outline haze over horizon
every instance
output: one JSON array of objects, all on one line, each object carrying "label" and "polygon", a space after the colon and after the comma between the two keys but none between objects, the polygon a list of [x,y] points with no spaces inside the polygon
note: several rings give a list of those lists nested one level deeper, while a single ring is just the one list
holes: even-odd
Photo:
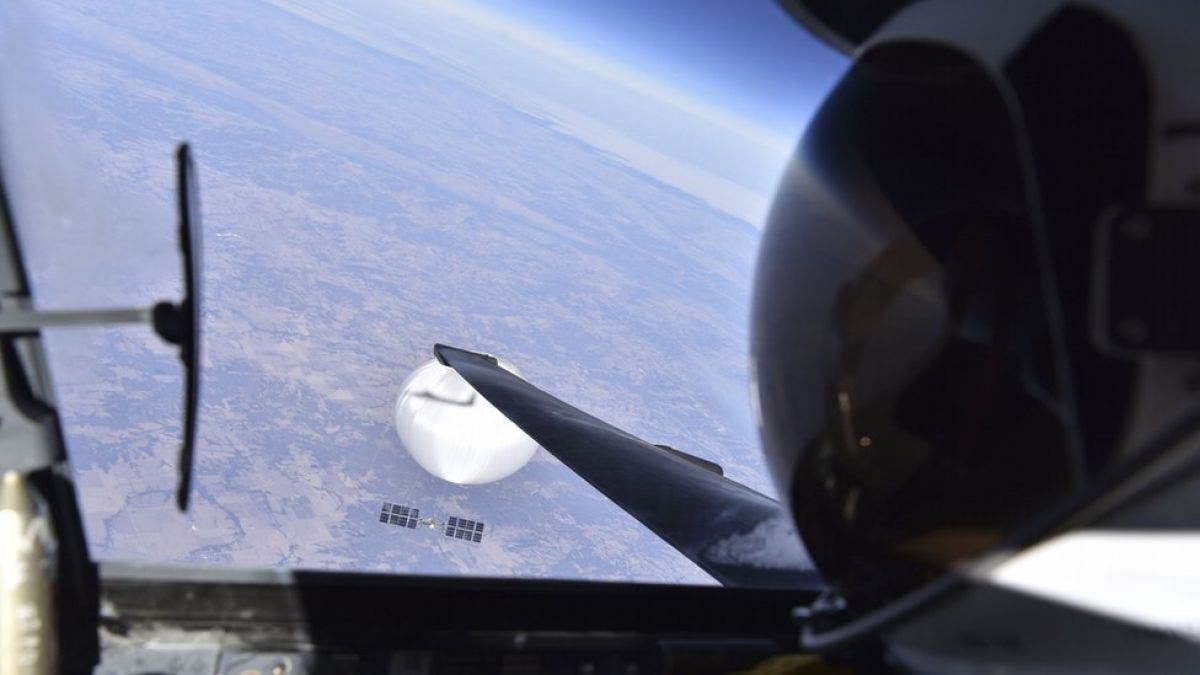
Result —
[{"label": "haze over horizon", "polygon": [[[788,60],[745,82],[726,81],[731,92],[696,84],[697,79],[643,49],[614,57],[614,49],[603,49],[560,18],[553,21],[533,10],[547,8],[540,0],[510,0],[505,13],[471,0],[413,0],[401,6],[389,0],[364,0],[351,7],[291,0],[270,0],[271,4],[387,52],[396,46],[388,38],[393,26],[417,15],[427,22],[425,34],[416,40],[429,56],[451,62],[473,83],[521,105],[535,103],[534,115],[548,116],[578,137],[756,227],[761,227],[780,173],[818,101],[840,72],[844,59],[800,30],[775,4],[766,0],[739,4],[742,26],[770,26],[772,41],[752,40],[752,46],[726,52],[729,61],[744,70],[763,67],[773,59]],[[797,60],[821,77],[807,77],[803,86],[788,87],[798,78],[789,63]],[[599,4],[609,13],[620,7],[635,13],[647,11],[646,3]],[[678,16],[696,8],[679,4],[671,10]],[[708,1],[695,7],[725,7]],[[704,33],[691,38],[704,43]]]},{"label": "haze over horizon", "polygon": [[821,100],[849,62],[847,58],[808,34],[772,0],[751,0],[735,3],[719,0],[645,2],[638,0],[486,0],[452,0],[461,6],[470,6],[504,18],[578,51],[620,67],[711,107],[719,107],[729,116],[793,144]]}]

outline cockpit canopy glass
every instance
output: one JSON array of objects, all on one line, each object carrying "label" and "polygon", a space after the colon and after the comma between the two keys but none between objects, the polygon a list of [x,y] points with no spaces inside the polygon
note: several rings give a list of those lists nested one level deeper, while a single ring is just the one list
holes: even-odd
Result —
[{"label": "cockpit canopy glass", "polygon": [[171,154],[178,141],[189,140],[197,165],[204,215],[202,384],[194,493],[188,514],[174,510],[182,383],[176,353],[144,326],[45,331],[49,360],[93,558],[227,566],[288,566],[438,575],[527,577],[707,584],[714,580],[539,447],[482,481],[450,481],[405,445],[397,431],[397,398],[405,381],[444,343],[497,354],[537,386],[633,434],[720,464],[726,476],[773,497],[748,399],[748,312],[756,246],[776,182],[810,113],[844,67],[844,58],[806,34],[772,3],[505,2],[263,0],[193,3],[52,1],[1,7],[0,122],[4,177],[40,308],[143,306],[180,296]]}]

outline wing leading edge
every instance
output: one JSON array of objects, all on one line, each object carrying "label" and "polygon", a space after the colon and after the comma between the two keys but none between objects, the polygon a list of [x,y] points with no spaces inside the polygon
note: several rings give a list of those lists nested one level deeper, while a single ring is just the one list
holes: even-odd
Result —
[{"label": "wing leading edge", "polygon": [[443,364],[456,370],[477,392],[549,452],[636,519],[724,585],[816,589],[822,585],[793,529],[789,516],[778,502],[676,454],[644,441],[559,400],[499,366],[494,357],[442,345],[434,345],[434,355]]}]

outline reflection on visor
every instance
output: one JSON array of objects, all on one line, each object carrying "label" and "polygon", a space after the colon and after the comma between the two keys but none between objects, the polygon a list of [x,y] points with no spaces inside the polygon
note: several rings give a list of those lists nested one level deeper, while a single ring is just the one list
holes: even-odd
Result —
[{"label": "reflection on visor", "polygon": [[[833,326],[841,348],[835,372],[836,420],[817,441],[811,470],[824,476],[828,499],[840,506],[840,520],[861,537],[859,545],[878,555],[934,566],[931,575],[958,559],[998,543],[1004,534],[1038,511],[1067,479],[1066,460],[1061,450],[1062,425],[1038,348],[1046,342],[1035,331],[1043,323],[1037,303],[1026,302],[1036,294],[1036,274],[1021,226],[1011,220],[976,217],[974,225],[964,222],[938,263],[912,236],[901,236],[838,293]],[[937,300],[928,291],[940,284]]]},{"label": "reflection on visor", "polygon": [[767,447],[801,447],[791,489],[795,516],[813,558],[861,607],[898,595],[942,573],[952,563],[990,548],[1052,502],[1069,483],[1065,409],[1053,375],[1049,332],[1032,230],[1009,125],[992,85],[971,63],[930,48],[907,46],[908,54],[891,60],[927,74],[919,87],[861,60],[811,126],[764,240],[756,302],[755,348]]}]

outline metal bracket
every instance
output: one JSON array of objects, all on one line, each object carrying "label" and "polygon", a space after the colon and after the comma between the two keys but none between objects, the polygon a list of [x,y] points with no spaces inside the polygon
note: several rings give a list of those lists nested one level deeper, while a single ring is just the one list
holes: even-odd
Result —
[{"label": "metal bracket", "polygon": [[1186,209],[1117,207],[1108,210],[1096,224],[1093,257],[1093,284],[1091,296],[1091,326],[1093,341],[1099,348],[1111,354],[1128,356],[1145,353],[1200,354],[1200,316],[1195,305],[1200,286],[1200,212]]},{"label": "metal bracket", "polygon": [[142,323],[150,323],[153,309],[149,308],[128,308],[123,309],[65,310],[31,311],[12,310],[0,312],[0,335],[12,335],[29,334],[45,328]]}]

